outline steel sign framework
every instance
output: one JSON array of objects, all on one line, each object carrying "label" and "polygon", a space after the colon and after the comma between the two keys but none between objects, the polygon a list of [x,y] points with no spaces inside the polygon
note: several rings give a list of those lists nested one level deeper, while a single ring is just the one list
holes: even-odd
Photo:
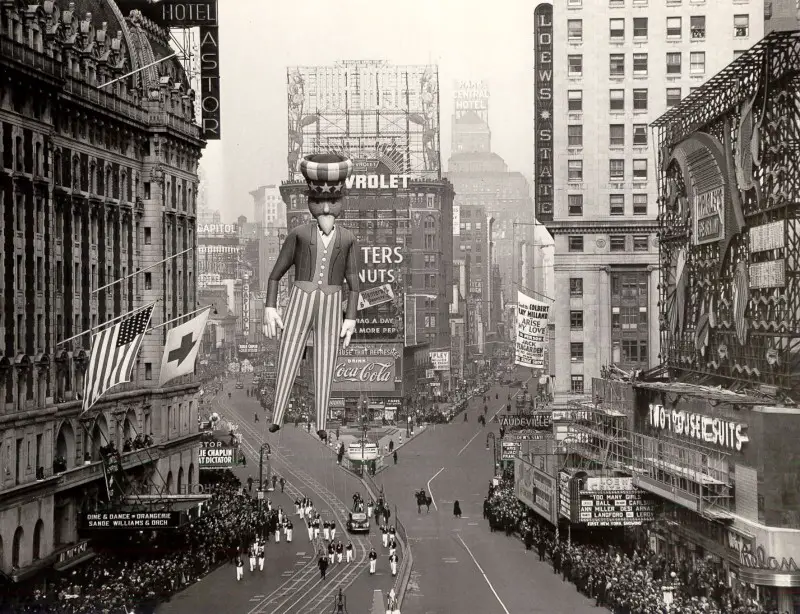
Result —
[{"label": "steel sign framework", "polygon": [[654,123],[659,145],[659,202],[661,283],[660,288],[661,351],[664,364],[680,379],[723,383],[732,388],[758,388],[783,394],[800,392],[800,219],[800,105],[796,94],[800,89],[800,32],[773,32]]},{"label": "steel sign framework", "polygon": [[287,70],[288,104],[288,145],[287,166],[290,180],[302,180],[297,167],[299,159],[311,153],[340,153],[354,160],[356,173],[371,173],[380,165],[389,173],[410,175],[416,179],[437,179],[441,178],[438,68],[434,66],[396,66],[380,61],[343,61],[332,66],[292,67]]}]

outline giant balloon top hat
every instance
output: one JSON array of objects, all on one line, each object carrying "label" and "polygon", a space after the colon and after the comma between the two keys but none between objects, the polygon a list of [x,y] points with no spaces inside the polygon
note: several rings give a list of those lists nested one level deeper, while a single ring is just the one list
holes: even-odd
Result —
[{"label": "giant balloon top hat", "polygon": [[300,162],[300,170],[307,182],[309,189],[309,200],[337,200],[343,197],[343,190],[346,180],[351,174],[353,167],[352,161],[343,156],[332,154],[312,154],[304,157]]}]

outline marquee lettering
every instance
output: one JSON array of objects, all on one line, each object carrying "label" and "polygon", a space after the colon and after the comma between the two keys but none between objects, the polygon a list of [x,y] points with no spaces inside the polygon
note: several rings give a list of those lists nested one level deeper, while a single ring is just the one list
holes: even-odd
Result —
[{"label": "marquee lettering", "polygon": [[536,169],[534,178],[536,199],[536,217],[543,222],[553,220],[553,47],[552,4],[539,4],[535,10],[535,105],[536,111],[534,132]]},{"label": "marquee lettering", "polygon": [[740,550],[740,564],[745,567],[756,569],[769,570],[779,572],[796,572],[800,571],[795,561],[792,557],[779,559],[773,556],[767,556],[763,547],[759,546],[753,551]]},{"label": "marquee lettering", "polygon": [[723,419],[684,411],[668,410],[662,405],[651,404],[649,408],[649,423],[651,427],[663,430],[669,430],[677,435],[699,440],[708,443],[718,445],[722,447],[741,451],[744,443],[748,442],[749,438],[746,432],[748,424],[736,423]]}]

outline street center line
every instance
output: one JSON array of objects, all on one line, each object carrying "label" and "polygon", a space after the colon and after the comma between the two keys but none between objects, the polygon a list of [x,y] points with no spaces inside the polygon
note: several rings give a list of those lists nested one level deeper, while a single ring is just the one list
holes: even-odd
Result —
[{"label": "street center line", "polygon": [[442,467],[434,476],[429,479],[427,483],[427,487],[428,493],[431,498],[433,504],[436,511],[438,511],[438,507],[435,501],[431,488],[431,482],[446,468]]},{"label": "street center line", "polygon": [[[466,449],[475,439],[479,435],[486,431],[482,429],[475,434],[462,448],[458,453],[457,456],[460,456]],[[493,414],[492,420],[497,417],[506,406],[505,401],[498,410]],[[531,376],[522,384],[526,384],[531,380],[533,376]]]},{"label": "street center line", "polygon": [[511,614],[507,608],[500,598],[486,574],[477,561],[475,557],[460,535],[456,535],[468,553],[489,587],[506,614]]}]

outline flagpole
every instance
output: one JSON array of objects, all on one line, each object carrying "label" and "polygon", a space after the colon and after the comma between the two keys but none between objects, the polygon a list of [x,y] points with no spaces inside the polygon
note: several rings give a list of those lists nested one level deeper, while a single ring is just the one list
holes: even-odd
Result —
[{"label": "flagpole", "polygon": [[69,338],[63,340],[56,343],[56,346],[62,345],[70,341],[78,338],[97,329],[103,328],[117,321],[141,310],[156,304],[162,300],[160,298],[153,302],[132,310],[89,329],[83,331]]},{"label": "flagpole", "polygon": [[146,332],[149,332],[165,326],[186,317],[194,315],[201,312],[205,310],[211,309],[213,305],[208,305],[201,308],[191,312],[184,314],[158,325],[148,328]]},{"label": "flagpole", "polygon": [[92,291],[92,293],[96,293],[132,277],[137,275],[142,272],[156,267],[171,259],[175,258],[195,249],[193,246],[187,249],[166,258],[149,266],[139,269],[132,273],[109,283]]},{"label": "flagpole", "polygon": [[525,286],[518,282],[513,282],[515,286],[524,290],[527,292],[531,293],[551,301],[555,302],[555,299],[546,295],[529,288]]}]

